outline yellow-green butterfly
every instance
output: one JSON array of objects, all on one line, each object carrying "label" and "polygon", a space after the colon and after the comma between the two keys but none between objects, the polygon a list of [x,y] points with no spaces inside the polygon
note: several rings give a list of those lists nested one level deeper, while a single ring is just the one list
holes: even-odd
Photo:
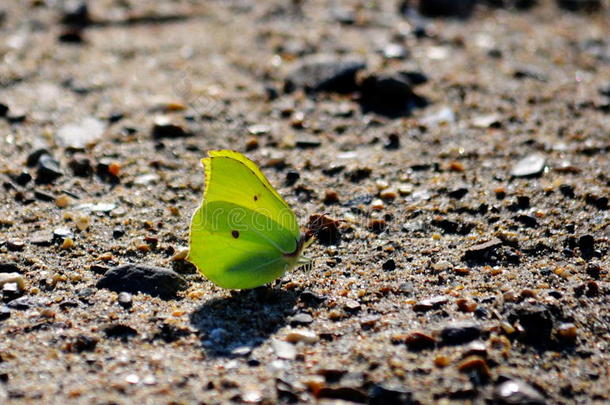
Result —
[{"label": "yellow-green butterfly", "polygon": [[295,214],[269,182],[254,162],[237,152],[229,150],[208,151],[208,157],[201,160],[205,170],[205,188],[202,204],[195,212],[191,221],[189,261],[196,265],[200,272],[218,286],[229,289],[245,289],[257,287],[271,282],[292,268],[308,261],[300,256],[303,250],[309,243],[308,239],[300,230]]}]

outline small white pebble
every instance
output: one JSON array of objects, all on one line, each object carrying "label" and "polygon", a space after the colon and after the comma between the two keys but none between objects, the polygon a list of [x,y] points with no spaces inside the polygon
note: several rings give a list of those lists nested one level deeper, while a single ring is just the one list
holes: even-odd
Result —
[{"label": "small white pebble", "polygon": [[308,329],[296,329],[289,332],[286,336],[285,340],[290,343],[296,343],[301,342],[310,343],[314,343],[319,339],[316,333]]},{"label": "small white pebble", "polygon": [[2,287],[6,284],[12,283],[16,283],[22,292],[25,288],[25,281],[23,277],[18,273],[13,273],[15,272],[11,273],[0,273],[0,288]]}]

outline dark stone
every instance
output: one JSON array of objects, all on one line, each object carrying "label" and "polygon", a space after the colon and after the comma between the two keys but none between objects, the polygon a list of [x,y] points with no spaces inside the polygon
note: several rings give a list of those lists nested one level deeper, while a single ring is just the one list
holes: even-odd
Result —
[{"label": "dark stone", "polygon": [[114,239],[118,239],[125,235],[125,230],[122,226],[118,226],[114,228],[112,232],[112,235]]},{"label": "dark stone", "polygon": [[133,328],[127,325],[121,324],[113,324],[106,326],[103,330],[107,337],[112,338],[117,338],[125,341],[133,337],[137,336],[138,332]]},{"label": "dark stone", "polygon": [[19,267],[16,263],[12,262],[0,262],[0,273],[11,273],[15,272],[17,273],[21,273],[21,271]]},{"label": "dark stone", "polygon": [[71,0],[63,3],[63,7],[61,19],[62,23],[67,25],[83,27],[91,23],[87,2],[80,0]]},{"label": "dark stone", "polygon": [[563,184],[559,186],[559,188],[560,192],[566,197],[570,198],[574,198],[575,197],[574,188],[572,185],[564,184]]},{"label": "dark stone", "polygon": [[502,246],[502,241],[497,238],[493,238],[492,240],[482,243],[473,246],[467,249],[463,257],[463,261],[475,261],[484,262],[489,261],[490,255],[494,253],[498,248]]},{"label": "dark stone", "polygon": [[514,217],[513,216],[513,220],[520,223],[529,228],[535,228],[538,226],[538,222],[536,218],[534,216],[528,215],[518,215]]},{"label": "dark stone", "polygon": [[419,0],[419,11],[422,15],[430,17],[453,17],[466,18],[470,16],[473,11],[477,0]]},{"label": "dark stone", "polygon": [[62,31],[58,36],[58,40],[63,43],[70,44],[80,44],[84,42],[83,31],[82,29],[70,27]]},{"label": "dark stone", "polygon": [[461,188],[457,188],[448,192],[448,196],[455,199],[459,199],[458,200],[464,197],[468,192],[469,191],[468,188],[464,187],[459,187]]},{"label": "dark stone", "polygon": [[38,159],[38,164],[36,182],[39,184],[50,184],[63,175],[63,173],[60,168],[59,162],[54,159],[48,154],[44,154]]},{"label": "dark stone", "polygon": [[307,93],[324,92],[349,93],[353,92],[357,89],[356,76],[357,72],[365,68],[366,64],[363,60],[357,59],[339,59],[333,56],[325,56],[315,55],[304,59],[297,66],[288,76],[285,82],[284,89],[287,93],[299,88],[304,89]]},{"label": "dark stone", "polygon": [[479,338],[481,334],[481,329],[477,324],[470,322],[455,322],[457,323],[450,324],[444,327],[441,331],[440,335],[443,343],[447,345],[457,345],[467,343]]},{"label": "dark stone", "polygon": [[390,134],[389,133],[387,140],[384,144],[384,149],[389,150],[395,150],[400,148],[400,138],[398,134],[394,133]]},{"label": "dark stone", "polygon": [[401,389],[382,385],[374,384],[369,390],[369,396],[368,403],[371,405],[417,405],[419,402],[413,399],[413,395],[411,392]]},{"label": "dark stone", "polygon": [[161,117],[155,120],[152,130],[152,136],[157,139],[164,138],[177,138],[186,137],[191,135],[191,133],[185,130],[182,126],[172,122],[165,117]]},{"label": "dark stone", "polygon": [[545,345],[549,343],[554,321],[551,313],[545,306],[528,304],[523,304],[513,309],[509,312],[508,318],[510,322],[518,322],[523,329],[522,340],[528,343]]},{"label": "dark stone", "polygon": [[407,71],[403,72],[399,72],[400,76],[406,79],[411,86],[416,86],[427,82],[428,78],[424,73],[416,71]]},{"label": "dark stone", "polygon": [[18,175],[14,176],[13,179],[18,185],[23,186],[27,185],[32,179],[32,177],[27,171],[23,171]]},{"label": "dark stone", "polygon": [[286,173],[286,176],[285,185],[289,187],[294,185],[299,179],[300,175],[297,171],[291,170]]},{"label": "dark stone", "polygon": [[43,148],[39,148],[30,153],[27,158],[26,163],[28,167],[35,167],[38,163],[40,159],[43,155],[48,155],[49,151],[48,150]]},{"label": "dark stone", "polygon": [[372,169],[366,167],[364,168],[357,168],[347,173],[346,172],[346,176],[350,182],[356,183],[370,177],[371,173],[372,173]]},{"label": "dark stone", "polygon": [[441,229],[445,232],[443,233],[452,234],[467,235],[474,228],[475,224],[467,222],[463,223],[446,219],[433,219],[430,224]]},{"label": "dark stone", "polygon": [[299,296],[299,300],[308,306],[316,306],[320,304],[326,300],[326,298],[325,297],[314,293],[314,292],[306,290],[302,292]]},{"label": "dark stone", "polygon": [[316,237],[317,240],[322,244],[327,246],[332,245],[339,245],[341,241],[341,234],[339,228],[339,222],[333,218],[320,214],[314,214],[309,217],[307,228],[308,232]]},{"label": "dark stone", "polygon": [[395,259],[390,259],[385,262],[384,262],[382,266],[383,270],[387,271],[391,271],[396,269],[396,264],[394,260]]},{"label": "dark stone", "polygon": [[436,339],[432,336],[428,334],[421,332],[413,332],[408,335],[405,340],[405,343],[409,351],[418,351],[435,348],[434,347],[436,343]]},{"label": "dark stone", "polygon": [[598,11],[602,9],[602,0],[557,0],[557,3],[560,8],[570,11],[577,12],[589,12],[589,13]]},{"label": "dark stone", "polygon": [[371,112],[392,118],[402,117],[410,115],[413,109],[418,108],[423,108],[428,104],[426,99],[414,93],[408,80],[399,75],[387,76],[377,76],[373,75],[364,79],[360,85],[360,95],[359,102],[364,113]]},{"label": "dark stone", "polygon": [[69,168],[70,168],[75,176],[82,177],[88,177],[93,174],[93,170],[90,159],[80,156],[74,156],[68,163]]},{"label": "dark stone", "polygon": [[97,288],[107,288],[115,292],[143,293],[167,299],[176,297],[177,292],[186,288],[188,284],[182,277],[172,270],[157,267],[133,264],[128,264],[113,268],[106,272],[102,278],[97,283]]},{"label": "dark stone", "polygon": [[55,196],[51,194],[39,190],[35,190],[34,193],[34,197],[40,201],[49,202],[55,201]]},{"label": "dark stone", "polygon": [[607,210],[609,201],[608,197],[604,196],[601,196],[590,193],[586,195],[585,200],[587,204],[592,205],[601,210]]},{"label": "dark stone", "polygon": [[543,405],[547,403],[544,396],[531,386],[523,381],[515,379],[510,379],[496,386],[494,390],[494,399],[498,404],[507,405]]},{"label": "dark stone", "polygon": [[317,393],[317,398],[334,399],[342,400],[351,402],[362,403],[367,403],[368,396],[361,390],[357,388],[347,387],[339,387],[335,388],[327,387],[322,387]]}]

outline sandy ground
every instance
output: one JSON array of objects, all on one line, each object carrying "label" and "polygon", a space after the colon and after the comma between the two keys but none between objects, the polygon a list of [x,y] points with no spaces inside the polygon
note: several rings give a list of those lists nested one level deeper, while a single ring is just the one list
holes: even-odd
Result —
[{"label": "sandy ground", "polygon": [[[530,9],[478,5],[468,19],[420,16],[414,3],[401,13],[395,1],[95,1],[86,13],[60,1],[4,1],[0,6],[0,125],[0,279],[3,302],[0,313],[0,402],[10,404],[88,404],[293,403],[607,403],[610,399],[609,215],[610,175],[610,10],[609,6],[590,13],[562,10],[552,1],[541,1]],[[315,213],[333,219],[306,253],[313,261],[310,269],[295,269],[274,285],[237,293],[216,288],[179,257],[187,246],[190,216],[201,199],[204,181],[199,161],[209,149],[234,148],[254,159],[296,212],[303,227]],[[119,286],[110,276],[126,263],[142,266],[153,282]],[[327,81],[342,72],[347,84]]]}]

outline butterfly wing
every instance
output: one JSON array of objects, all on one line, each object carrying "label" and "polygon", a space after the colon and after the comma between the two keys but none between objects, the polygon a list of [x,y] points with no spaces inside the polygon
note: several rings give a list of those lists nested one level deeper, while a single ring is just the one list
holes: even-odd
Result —
[{"label": "butterfly wing", "polygon": [[251,288],[271,282],[297,263],[297,258],[286,254],[297,251],[300,233],[296,217],[290,208],[273,188],[255,164],[237,152],[227,151],[210,152],[210,157],[203,159],[206,175],[205,193],[202,205],[196,210],[191,223],[189,260],[194,263],[205,276],[221,287],[235,289]]},{"label": "butterfly wing", "polygon": [[242,289],[251,288],[270,283],[294,266],[296,259],[283,255],[274,240],[260,224],[278,227],[269,223],[269,219],[260,213],[231,203],[220,201],[204,202],[193,217],[191,228],[191,247],[189,258],[207,278],[221,287],[231,289]]},{"label": "butterfly wing", "polygon": [[220,201],[229,202],[252,210],[269,218],[270,226],[278,223],[279,227],[267,227],[267,231],[272,235],[275,242],[285,254],[294,252],[300,238],[300,229],[294,212],[271,185],[257,166],[243,155],[233,151],[221,150],[223,151],[211,151],[208,158],[202,159],[205,168],[206,182],[204,197],[205,202]]}]

